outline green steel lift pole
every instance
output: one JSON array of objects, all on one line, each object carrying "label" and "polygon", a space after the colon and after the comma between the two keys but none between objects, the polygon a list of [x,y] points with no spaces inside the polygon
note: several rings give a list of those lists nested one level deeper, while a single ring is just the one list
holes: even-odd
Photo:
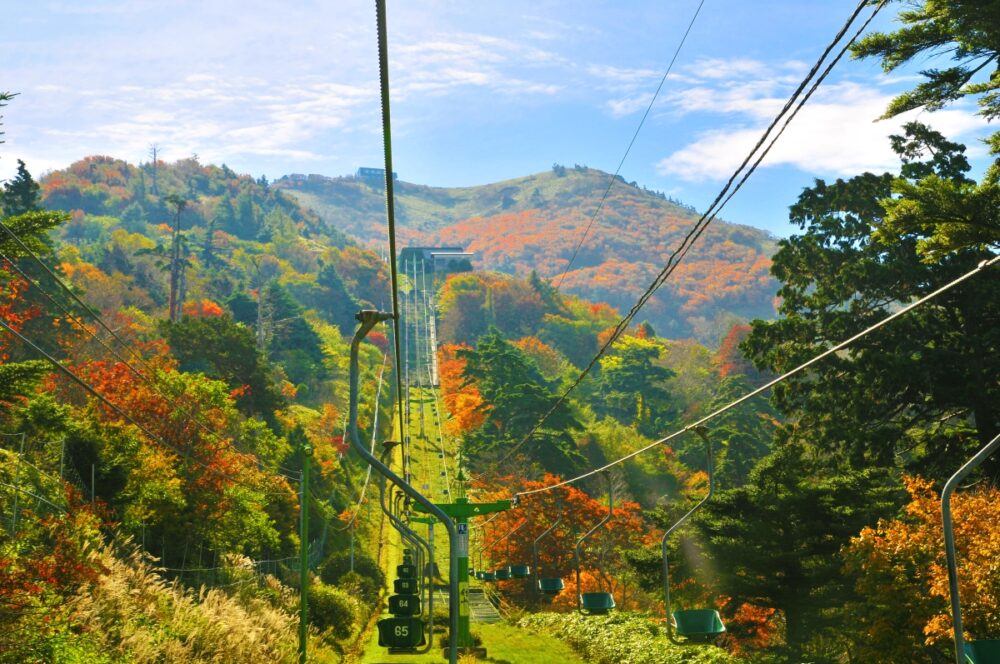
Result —
[{"label": "green steel lift pole", "polygon": [[[506,500],[484,503],[470,503],[464,493],[464,475],[461,471],[458,477],[461,496],[452,503],[437,503],[436,507],[454,520],[458,535],[457,567],[459,611],[458,620],[457,641],[460,651],[464,653],[473,653],[481,657],[486,657],[486,650],[475,646],[471,635],[470,624],[470,614],[468,598],[469,578],[469,547],[468,522],[470,518],[508,510],[513,506],[510,500]],[[415,511],[428,512],[420,504],[414,505]]]},{"label": "green steel lift pole", "polygon": [[[450,517],[368,451],[361,442],[358,432],[357,421],[359,381],[359,347],[362,340],[377,323],[392,319],[394,315],[376,311],[364,310],[355,316],[361,324],[353,337],[350,348],[349,384],[350,389],[349,412],[349,432],[352,444],[359,455],[375,470],[387,479],[394,483],[416,502],[415,506],[423,512],[432,514],[445,525],[449,538],[451,558],[449,567],[450,597],[458,595],[457,581],[459,576],[457,568],[458,534],[455,524]],[[453,601],[449,608],[450,634],[455,635],[458,631],[458,608]],[[457,664],[457,639],[451,638],[447,654],[450,664]]]}]

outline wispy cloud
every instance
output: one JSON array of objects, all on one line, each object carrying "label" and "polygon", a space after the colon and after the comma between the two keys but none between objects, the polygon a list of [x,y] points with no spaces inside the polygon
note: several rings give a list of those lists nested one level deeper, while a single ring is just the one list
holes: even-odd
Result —
[{"label": "wispy cloud", "polygon": [[[843,83],[821,89],[792,122],[761,166],[789,165],[805,171],[819,174],[850,175],[867,170],[879,172],[897,167],[898,159],[891,150],[887,138],[890,134],[899,133],[901,125],[915,118],[919,112],[915,111],[891,120],[874,122],[884,110],[891,98],[875,85]],[[751,85],[729,89],[715,111],[741,114],[743,122],[731,129],[714,129],[701,132],[690,143],[657,162],[657,172],[694,182],[725,179],[735,170],[763,132],[766,122],[785,100],[764,95],[767,86],[756,89]],[[959,106],[920,118],[948,136],[960,138],[985,127],[984,121],[970,110]],[[712,112],[713,107],[696,96],[688,101],[689,106]]]},{"label": "wispy cloud", "polygon": [[481,88],[500,92],[507,95],[552,95],[563,88],[550,77],[527,78],[526,74],[543,67],[561,64],[564,59],[552,52],[515,41],[482,34],[459,33],[432,37],[401,45],[394,50],[398,57],[394,68],[398,73],[393,89],[402,101],[412,94],[441,94],[463,88]]}]

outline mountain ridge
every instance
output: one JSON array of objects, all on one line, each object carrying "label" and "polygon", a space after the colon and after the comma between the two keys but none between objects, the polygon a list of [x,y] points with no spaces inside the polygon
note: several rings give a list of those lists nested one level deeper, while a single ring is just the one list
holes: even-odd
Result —
[{"label": "mountain ridge", "polygon": [[[694,209],[618,178],[574,259],[569,263],[607,188],[611,175],[593,168],[554,166],[552,170],[484,185],[450,188],[395,181],[397,232],[403,243],[461,245],[476,253],[475,267],[518,275],[534,270],[576,295],[607,302],[621,311],[629,309],[666,263],[667,258],[700,216]],[[717,220],[709,227],[661,290],[649,301],[643,314],[661,334],[675,338],[694,337],[704,342],[716,344],[732,324],[754,318],[773,318],[776,283],[769,275],[770,257],[776,249],[777,238],[751,226]],[[384,186],[379,179],[354,176],[291,175],[271,183],[310,209],[329,225],[371,247],[384,247]]]}]

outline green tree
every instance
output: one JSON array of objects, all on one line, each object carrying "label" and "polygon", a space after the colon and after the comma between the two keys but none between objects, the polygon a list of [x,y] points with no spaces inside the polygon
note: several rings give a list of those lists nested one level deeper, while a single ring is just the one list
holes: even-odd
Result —
[{"label": "green tree", "polygon": [[[491,327],[478,341],[475,349],[460,349],[456,355],[467,361],[464,372],[465,384],[474,383],[484,399],[481,407],[487,414],[483,425],[469,435],[466,441],[468,451],[473,458],[505,453],[512,445],[520,443],[536,423],[555,405],[557,397],[552,394],[536,364],[514,345],[504,340],[499,330]],[[562,402],[522,448],[525,453],[553,473],[567,473],[578,467],[582,459],[571,432],[582,427],[567,402]]]},{"label": "green tree", "polygon": [[2,217],[9,217],[39,210],[40,194],[40,187],[34,180],[22,160],[17,159],[18,166],[16,175],[14,179],[4,184],[2,197],[0,201],[2,205]]},{"label": "green tree", "polygon": [[[983,445],[1000,430],[1000,337],[1000,275],[994,270],[981,274],[851,346],[849,350],[818,363],[810,374],[797,376],[776,387],[773,400],[780,411],[797,419],[815,445],[859,468],[872,463],[891,467],[902,461],[911,471],[935,477],[945,476],[974,448]],[[755,321],[743,348],[758,367],[781,373],[884,318],[903,301],[926,294],[975,266],[990,254],[977,247],[957,249],[930,262],[919,250],[927,234],[911,230],[888,241],[881,232],[899,177],[867,174],[829,184],[821,181],[805,191],[791,209],[790,220],[805,231],[780,242],[771,272],[781,281],[780,321]],[[926,164],[934,177],[960,182],[965,168],[952,147],[949,159],[940,155],[949,146],[935,137],[937,157]],[[909,144],[907,139],[895,142],[897,149]],[[904,173],[920,175],[920,169],[910,168]]]},{"label": "green tree", "polygon": [[139,203],[134,202],[122,211],[120,219],[122,227],[133,233],[145,233],[148,219],[144,210]]},{"label": "green tree", "polygon": [[[978,97],[980,114],[991,120],[1000,117],[1000,3],[996,0],[924,0],[906,3],[910,6],[899,14],[900,29],[890,33],[879,32],[867,36],[853,47],[855,58],[879,57],[886,72],[891,72],[908,63],[927,57],[949,57],[952,65],[944,68],[930,67],[921,71],[924,81],[891,102],[883,117],[892,117],[917,108],[934,111],[965,97]],[[894,186],[895,200],[887,200],[883,233],[887,240],[916,232],[924,235],[919,248],[931,261],[938,253],[971,247],[982,247],[1000,242],[1000,217],[995,213],[1000,206],[1000,160],[996,160],[980,183],[945,173],[939,166],[920,175],[904,173]],[[910,146],[918,153],[928,151],[951,156],[958,151],[933,132],[911,136]],[[992,154],[1000,157],[1000,132],[994,132],[989,140]]]},{"label": "green tree", "polygon": [[625,335],[614,344],[612,351],[601,359],[598,399],[594,404],[595,412],[610,415],[623,424],[634,425],[645,435],[654,435],[663,430],[677,412],[672,398],[664,383],[675,375],[673,371],[657,362],[664,353],[664,346],[654,341]]},{"label": "green tree", "polygon": [[336,269],[332,264],[326,264],[321,267],[317,276],[317,284],[320,289],[319,296],[320,300],[317,304],[317,311],[331,322],[338,326],[342,334],[347,335],[351,334],[356,324],[355,315],[361,307],[359,303],[348,290]]},{"label": "green tree", "polygon": [[[908,8],[898,15],[902,27],[891,33],[876,32],[863,38],[851,48],[855,58],[880,57],[884,71],[891,72],[908,63],[929,55],[949,54],[954,65],[943,69],[931,68],[920,72],[925,80],[913,89],[902,94],[893,100],[883,117],[892,117],[904,112],[922,107],[932,111],[940,109],[948,103],[966,96],[980,96],[981,113],[990,120],[1000,117],[1000,67],[1000,3],[996,0],[924,0],[916,2],[907,1]],[[980,73],[990,75],[977,78]]]},{"label": "green tree", "polygon": [[244,412],[260,416],[273,425],[277,422],[273,413],[285,406],[285,401],[275,384],[265,360],[257,350],[253,333],[227,316],[196,318],[184,316],[179,322],[163,322],[163,332],[173,354],[179,361],[181,371],[203,373],[212,378],[220,379],[236,392],[236,404]]},{"label": "green tree", "polygon": [[288,289],[276,281],[271,281],[265,291],[266,309],[270,317],[270,331],[266,347],[268,357],[271,361],[282,365],[293,382],[300,383],[307,381],[310,377],[323,376],[326,372],[323,364],[324,354],[320,337],[304,317],[305,310],[299,302],[289,293]]},{"label": "green tree", "polygon": [[234,235],[239,235],[236,220],[236,214],[232,200],[229,196],[224,196],[216,207],[212,220],[216,228],[227,233]]},{"label": "green tree", "polygon": [[816,661],[802,655],[811,638],[838,624],[844,618],[835,612],[851,594],[852,580],[844,575],[838,551],[863,528],[893,514],[903,500],[901,488],[888,472],[878,469],[832,472],[817,463],[804,445],[789,441],[757,465],[745,487],[723,491],[704,506],[695,522],[712,562],[716,583],[720,592],[733,598],[731,607],[747,603],[776,608],[784,615],[788,662]]}]

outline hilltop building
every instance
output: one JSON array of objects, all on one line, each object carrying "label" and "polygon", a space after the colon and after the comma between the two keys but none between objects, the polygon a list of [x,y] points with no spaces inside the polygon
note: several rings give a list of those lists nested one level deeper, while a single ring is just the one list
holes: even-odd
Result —
[{"label": "hilltop building", "polygon": [[471,261],[475,256],[474,252],[468,252],[464,248],[453,246],[449,247],[404,247],[399,254],[400,265],[407,265],[419,260],[423,263],[423,269],[429,272],[459,272],[472,270]]},{"label": "hilltop building", "polygon": [[[355,178],[368,182],[384,183],[385,179],[385,168],[359,167],[355,174]],[[398,173],[394,171],[393,176],[394,181],[398,180]]]}]

